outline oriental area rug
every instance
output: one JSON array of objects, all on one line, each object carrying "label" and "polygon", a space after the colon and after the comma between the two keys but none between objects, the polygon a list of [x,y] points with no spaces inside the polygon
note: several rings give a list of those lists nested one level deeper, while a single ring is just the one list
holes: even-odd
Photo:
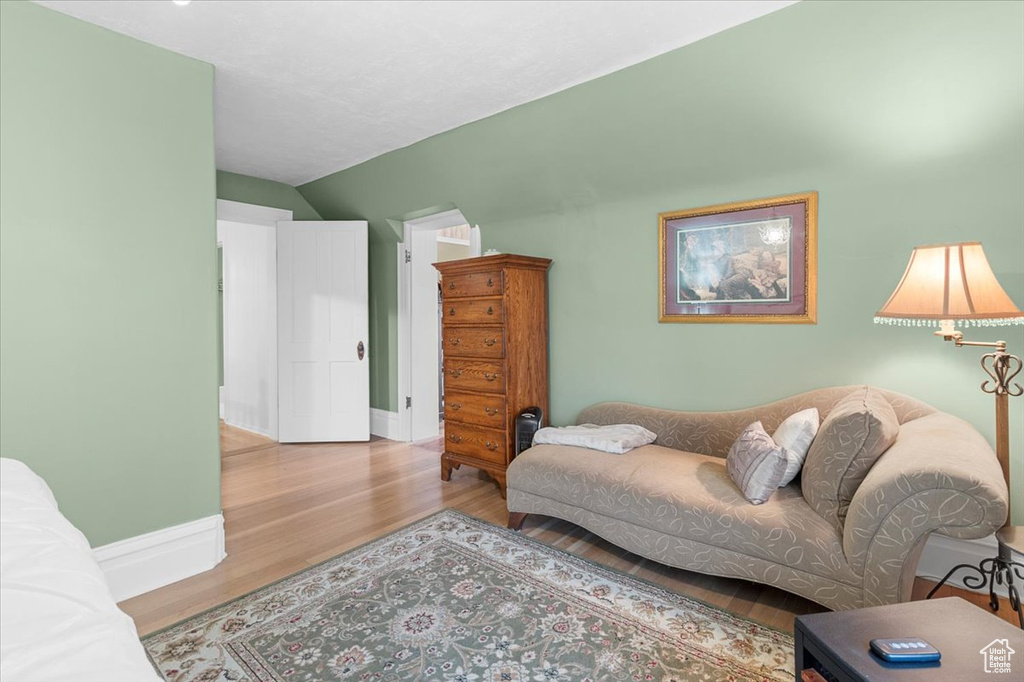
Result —
[{"label": "oriental area rug", "polygon": [[448,682],[717,681],[793,680],[793,641],[790,636],[606,568],[506,530],[447,509],[396,532],[146,638],[143,643],[159,672],[170,682],[444,681]]}]

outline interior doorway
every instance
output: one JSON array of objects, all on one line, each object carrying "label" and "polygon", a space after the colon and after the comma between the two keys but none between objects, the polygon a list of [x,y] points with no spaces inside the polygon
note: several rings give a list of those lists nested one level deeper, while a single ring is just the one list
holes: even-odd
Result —
[{"label": "interior doorway", "polygon": [[399,427],[401,440],[414,441],[435,438],[440,434],[440,421],[443,410],[443,383],[440,335],[440,301],[439,274],[433,266],[435,262],[478,256],[481,252],[479,227],[471,227],[458,209],[404,222],[404,242],[398,245],[399,335]]},{"label": "interior doorway", "polygon": [[217,239],[222,258],[221,289],[221,417],[226,425],[276,440],[278,436],[278,364],[277,273],[277,222],[292,220],[292,211],[221,200],[217,201]]},{"label": "interior doorway", "polygon": [[217,201],[217,241],[222,260],[221,285],[221,417],[226,425],[281,442],[326,442],[367,441],[370,435],[369,378],[368,225],[366,221],[292,221],[292,211],[222,200]]}]

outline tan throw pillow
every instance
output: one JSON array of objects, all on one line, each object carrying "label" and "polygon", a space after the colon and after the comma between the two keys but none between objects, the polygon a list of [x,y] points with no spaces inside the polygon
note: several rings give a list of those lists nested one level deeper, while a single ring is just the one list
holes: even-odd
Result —
[{"label": "tan throw pillow", "polygon": [[759,421],[748,426],[732,445],[726,459],[727,472],[749,502],[756,505],[764,503],[779,486],[787,468],[787,460],[783,449],[777,446]]},{"label": "tan throw pillow", "polygon": [[857,489],[875,462],[896,440],[899,430],[899,423],[891,404],[878,392],[865,385],[837,403],[822,423],[809,449],[803,469],[801,486],[804,498],[818,514],[841,529],[850,503]]}]

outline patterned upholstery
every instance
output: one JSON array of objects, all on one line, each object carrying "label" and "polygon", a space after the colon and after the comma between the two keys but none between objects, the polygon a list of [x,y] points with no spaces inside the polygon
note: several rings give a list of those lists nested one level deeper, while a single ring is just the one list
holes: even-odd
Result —
[{"label": "patterned upholstery", "polygon": [[894,411],[884,396],[872,389],[866,387],[850,394],[836,405],[821,425],[810,447],[802,472],[802,490],[804,497],[815,511],[841,529],[850,503],[857,489],[878,458],[895,442],[900,430],[900,425]]},{"label": "patterned upholstery", "polygon": [[582,411],[578,423],[636,423],[658,434],[657,442],[618,456],[567,446],[539,445],[519,455],[508,468],[508,511],[544,514],[572,521],[631,551],[661,563],[710,574],[743,578],[777,586],[837,610],[907,600],[923,542],[932,530],[960,538],[984,537],[1000,527],[1006,517],[1007,491],[996,457],[984,439],[969,424],[906,396],[874,388],[890,403],[901,426],[896,441],[877,461],[853,494],[843,528],[817,513],[801,493],[800,479],[780,489],[764,505],[749,505],[726,474],[724,456],[735,439],[749,423],[759,420],[771,432],[789,415],[807,407],[817,407],[823,420],[837,403],[863,386],[817,390],[757,408],[728,412],[685,413],[611,402]]},{"label": "patterned upholstery", "polygon": [[[843,535],[844,552],[853,569],[864,576],[864,606],[909,601],[911,584],[918,558],[912,555],[915,543],[924,541],[932,531],[963,540],[984,537],[1001,527],[1006,520],[1008,493],[1001,469],[988,442],[967,422],[948,414],[937,413],[903,424],[897,440],[875,464],[854,496],[847,515]],[[906,584],[900,584],[900,571],[907,571]]]}]

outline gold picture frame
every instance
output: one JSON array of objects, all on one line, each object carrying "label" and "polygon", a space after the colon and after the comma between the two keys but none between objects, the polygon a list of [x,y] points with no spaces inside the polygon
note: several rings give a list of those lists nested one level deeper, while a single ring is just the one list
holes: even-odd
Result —
[{"label": "gold picture frame", "polygon": [[817,324],[817,191],[782,196],[721,204],[692,209],[660,213],[658,217],[659,249],[659,322],[680,323]]}]

